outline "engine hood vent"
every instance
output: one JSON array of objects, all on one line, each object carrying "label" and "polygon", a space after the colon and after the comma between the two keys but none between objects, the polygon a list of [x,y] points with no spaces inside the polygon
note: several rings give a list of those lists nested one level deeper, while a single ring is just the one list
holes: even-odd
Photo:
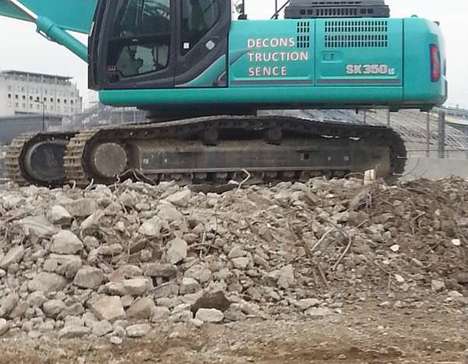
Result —
[{"label": "engine hood vent", "polygon": [[335,0],[326,1],[314,0],[291,0],[290,4],[285,10],[285,18],[290,19],[319,18],[386,18],[390,17],[390,8],[385,4],[385,0],[355,0],[357,1],[345,0],[341,1]]}]

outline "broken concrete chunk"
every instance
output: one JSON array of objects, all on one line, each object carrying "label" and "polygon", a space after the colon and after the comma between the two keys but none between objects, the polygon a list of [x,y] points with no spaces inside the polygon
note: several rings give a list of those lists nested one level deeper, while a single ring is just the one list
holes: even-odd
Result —
[{"label": "broken concrete chunk", "polygon": [[327,308],[310,308],[310,309],[306,311],[306,315],[314,319],[319,319],[324,318],[328,316],[334,315],[334,312],[331,310]]},{"label": "broken concrete chunk", "polygon": [[193,278],[183,278],[182,282],[180,286],[180,295],[184,295],[191,294],[195,293],[201,290],[201,286],[199,282],[198,282]]},{"label": "broken concrete chunk", "polygon": [[98,208],[98,202],[94,199],[85,198],[76,200],[72,201],[62,205],[72,216],[82,218],[86,218],[93,214]]},{"label": "broken concrete chunk", "polygon": [[52,243],[50,249],[51,252],[59,254],[71,255],[79,253],[83,248],[83,243],[75,234],[68,230],[62,230],[58,233],[52,237]]},{"label": "broken concrete chunk", "polygon": [[44,270],[56,273],[66,277],[68,279],[72,280],[76,274],[82,266],[82,261],[80,257],[75,255],[63,255],[51,254],[49,258],[45,261],[44,266]]},{"label": "broken concrete chunk", "polygon": [[10,327],[10,325],[8,321],[2,318],[1,320],[0,318],[0,337],[4,335],[9,331]]},{"label": "broken concrete chunk", "polygon": [[46,293],[51,292],[55,292],[63,290],[67,284],[67,280],[63,276],[53,273],[42,272],[36,275],[34,279],[28,283],[28,287],[30,291],[41,291]]},{"label": "broken concrete chunk", "polygon": [[143,267],[143,271],[145,276],[158,278],[171,278],[176,276],[178,271],[176,266],[172,264],[148,263],[150,264],[145,264]]},{"label": "broken concrete chunk", "polygon": [[75,325],[67,325],[62,329],[60,330],[59,335],[60,338],[67,339],[80,338],[89,334],[90,333],[90,329],[88,327]]},{"label": "broken concrete chunk", "polygon": [[98,231],[101,225],[100,223],[101,219],[105,216],[105,212],[101,210],[98,210],[83,221],[80,226],[81,231],[83,235],[93,235],[91,234],[97,231]]},{"label": "broken concrete chunk", "polygon": [[77,272],[73,282],[73,284],[81,288],[95,289],[101,285],[104,279],[104,273],[100,269],[88,266],[83,267]]},{"label": "broken concrete chunk", "polygon": [[225,296],[224,292],[218,290],[218,291],[207,292],[203,294],[203,296],[197,300],[191,309],[195,314],[199,309],[203,308],[210,309],[216,309],[222,312],[226,311],[229,307],[231,303]]},{"label": "broken concrete chunk", "polygon": [[223,312],[220,311],[215,309],[199,309],[196,314],[195,318],[201,321],[209,323],[220,323],[224,320],[224,316]]},{"label": "broken concrete chunk", "polygon": [[294,268],[291,264],[280,269],[279,274],[278,281],[278,285],[280,288],[287,289],[294,285],[295,283]]},{"label": "broken concrete chunk", "polygon": [[45,238],[49,237],[58,232],[58,229],[53,225],[43,216],[34,216],[30,217],[27,217],[19,221],[18,224],[22,227],[24,232],[27,236],[31,235],[31,234],[40,238]]},{"label": "broken concrete chunk", "polygon": [[159,238],[161,235],[162,224],[160,219],[159,217],[155,217],[147,221],[142,224],[138,231],[139,233],[148,237],[155,238]]},{"label": "broken concrete chunk", "polygon": [[187,257],[188,247],[187,243],[183,240],[179,238],[176,238],[168,243],[167,257],[169,262],[172,264],[177,264],[181,262]]},{"label": "broken concrete chunk", "polygon": [[186,207],[188,204],[190,200],[192,194],[190,190],[186,189],[171,195],[170,196],[166,198],[166,200],[176,206],[181,207]]},{"label": "broken concrete chunk", "polygon": [[113,331],[113,327],[111,323],[109,321],[103,320],[104,321],[95,322],[92,326],[92,333],[98,337],[100,337],[104,336]]},{"label": "broken concrete chunk", "polygon": [[0,300],[0,317],[4,317],[5,318],[14,310],[17,305],[19,301],[19,298],[17,294],[13,293],[12,293]]},{"label": "broken concrete chunk", "polygon": [[119,297],[115,296],[102,296],[92,301],[89,305],[90,309],[99,320],[106,320],[112,322],[118,320],[125,319],[126,315],[121,301]]},{"label": "broken concrete chunk", "polygon": [[144,320],[148,320],[152,318],[156,310],[156,306],[153,299],[150,297],[146,297],[137,300],[131,305],[127,311],[127,317],[130,319]]},{"label": "broken concrete chunk", "polygon": [[50,210],[47,215],[50,222],[57,225],[70,225],[73,219],[72,215],[62,206],[58,205],[54,205]]},{"label": "broken concrete chunk", "polygon": [[445,282],[441,280],[432,280],[431,285],[433,291],[435,292],[439,292],[445,290],[446,288]]},{"label": "broken concrete chunk", "polygon": [[43,310],[47,317],[56,318],[66,307],[65,303],[61,300],[51,300],[46,302],[45,302],[43,306]]},{"label": "broken concrete chunk", "polygon": [[128,326],[126,329],[126,333],[129,338],[138,338],[146,336],[150,331],[152,327],[148,324],[138,324],[136,325]]},{"label": "broken concrete chunk", "polygon": [[125,280],[122,282],[124,290],[127,295],[134,296],[141,296],[143,295],[153,288],[153,286],[151,280],[147,278],[135,278],[133,279]]},{"label": "broken concrete chunk", "polygon": [[175,283],[169,282],[168,283],[162,284],[156,287],[153,291],[153,295],[155,299],[163,298],[167,298],[177,296],[179,293],[179,285]]},{"label": "broken concrete chunk", "polygon": [[24,255],[25,251],[24,247],[20,245],[10,249],[6,255],[1,259],[0,264],[0,268],[5,269],[6,269],[12,264],[19,263],[22,259]]},{"label": "broken concrete chunk", "polygon": [[235,268],[243,270],[247,269],[250,263],[250,259],[246,257],[238,257],[240,258],[236,258],[232,259],[232,262]]}]

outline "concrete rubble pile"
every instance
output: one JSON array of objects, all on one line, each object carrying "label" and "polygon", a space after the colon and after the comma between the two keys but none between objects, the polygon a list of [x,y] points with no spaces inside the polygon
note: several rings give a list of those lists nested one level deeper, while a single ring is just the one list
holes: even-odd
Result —
[{"label": "concrete rubble pile", "polygon": [[143,337],[162,323],[182,322],[199,327],[251,319],[281,318],[309,319],[339,314],[347,304],[373,297],[381,300],[382,305],[418,305],[418,297],[441,295],[448,304],[467,307],[468,181],[452,179],[435,182],[421,180],[392,188],[380,182],[365,187],[360,180],[326,180],[318,178],[305,183],[282,183],[275,186],[250,186],[219,193],[209,192],[209,185],[200,193],[173,183],[163,183],[158,186],[128,182],[111,188],[98,185],[83,191],[69,187],[53,190],[35,187],[19,188],[7,184],[0,193],[0,335],[57,336],[61,338],[90,337],[105,337],[117,345],[127,338]]}]

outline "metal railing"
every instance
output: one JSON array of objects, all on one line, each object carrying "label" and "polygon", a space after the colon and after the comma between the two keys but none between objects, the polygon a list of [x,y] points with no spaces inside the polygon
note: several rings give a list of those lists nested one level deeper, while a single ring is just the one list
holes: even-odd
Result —
[{"label": "metal railing", "polygon": [[271,19],[278,19],[280,13],[289,5],[290,1],[290,0],[285,1],[285,3],[281,6],[279,6],[279,1],[277,0],[275,0],[275,12],[272,16]]}]

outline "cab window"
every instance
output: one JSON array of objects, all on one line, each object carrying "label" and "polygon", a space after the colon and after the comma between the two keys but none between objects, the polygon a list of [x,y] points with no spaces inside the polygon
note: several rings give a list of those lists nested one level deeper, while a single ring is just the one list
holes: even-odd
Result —
[{"label": "cab window", "polygon": [[108,63],[109,70],[124,77],[136,76],[163,70],[168,67],[169,63],[171,36],[171,11],[170,0],[128,0],[123,2],[118,14],[110,40]]}]

